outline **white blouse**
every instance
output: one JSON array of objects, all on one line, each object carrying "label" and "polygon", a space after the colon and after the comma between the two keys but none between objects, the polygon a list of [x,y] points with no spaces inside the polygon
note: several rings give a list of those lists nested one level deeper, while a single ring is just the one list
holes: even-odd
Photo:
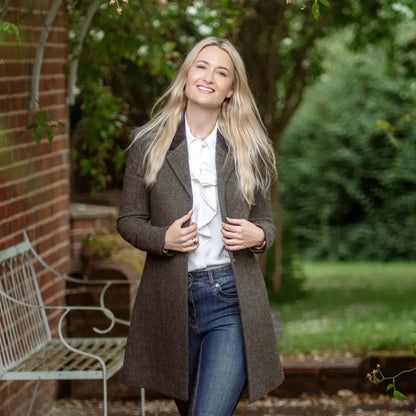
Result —
[{"label": "white blouse", "polygon": [[193,199],[193,213],[191,221],[197,223],[197,228],[199,240],[199,247],[188,255],[188,271],[203,269],[212,266],[226,264],[230,263],[230,257],[222,241],[221,226],[222,222],[221,218],[217,192],[216,153],[217,127],[203,140],[193,137],[185,117],[185,123],[188,152],[189,166],[191,179]]}]

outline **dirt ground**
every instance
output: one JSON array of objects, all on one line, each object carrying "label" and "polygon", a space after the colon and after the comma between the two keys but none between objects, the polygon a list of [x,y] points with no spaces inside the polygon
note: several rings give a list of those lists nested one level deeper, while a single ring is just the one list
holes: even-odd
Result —
[{"label": "dirt ground", "polygon": [[[347,390],[340,390],[337,395],[329,396],[325,395],[317,396],[303,396],[299,398],[279,398],[270,396],[249,405],[244,399],[240,402],[234,416],[266,416],[270,415],[289,416],[349,416],[353,415],[368,416],[407,416],[416,414],[416,396],[408,396],[408,400],[400,402],[386,395],[379,395],[357,394]],[[97,400],[62,400],[55,402],[40,412],[35,416],[95,416],[102,415],[102,402]],[[110,401],[108,405],[108,416],[140,416],[140,401],[127,401],[121,402]],[[178,416],[174,403],[169,400],[151,400],[146,402],[146,416]]]}]

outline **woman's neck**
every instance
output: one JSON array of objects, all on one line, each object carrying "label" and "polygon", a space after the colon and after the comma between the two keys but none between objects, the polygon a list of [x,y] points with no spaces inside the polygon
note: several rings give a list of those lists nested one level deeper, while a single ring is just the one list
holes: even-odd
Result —
[{"label": "woman's neck", "polygon": [[218,116],[218,111],[202,111],[195,109],[187,108],[186,113],[186,119],[191,132],[194,137],[203,140],[213,131],[217,122]]}]

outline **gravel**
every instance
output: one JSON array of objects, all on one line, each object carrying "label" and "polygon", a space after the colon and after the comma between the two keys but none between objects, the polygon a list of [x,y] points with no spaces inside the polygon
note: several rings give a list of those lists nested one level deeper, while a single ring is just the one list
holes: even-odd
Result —
[{"label": "gravel", "polygon": [[[296,398],[281,398],[270,396],[251,404],[244,400],[240,402],[234,416],[266,416],[270,415],[289,416],[347,416],[351,415],[370,416],[407,416],[416,414],[416,397],[410,394],[406,401],[398,401],[387,395],[356,394],[348,390],[340,390],[337,395],[330,396],[326,395],[306,395]],[[79,400],[69,399],[54,402],[41,410],[35,416],[102,416],[102,401],[96,400]],[[108,416],[141,416],[140,409],[140,401],[109,401],[108,406]],[[173,401],[169,400],[151,400],[146,402],[146,416],[179,416]]]}]

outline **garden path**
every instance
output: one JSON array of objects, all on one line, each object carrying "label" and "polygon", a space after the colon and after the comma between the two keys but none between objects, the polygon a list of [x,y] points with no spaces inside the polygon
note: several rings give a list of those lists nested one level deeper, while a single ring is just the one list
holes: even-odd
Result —
[{"label": "garden path", "polygon": [[[351,416],[355,415],[366,416],[406,416],[415,415],[415,397],[410,395],[408,400],[400,402],[386,395],[379,395],[357,394],[347,390],[340,390],[336,396],[316,395],[302,396],[298,398],[287,398],[267,397],[252,404],[248,404],[246,400],[242,400],[238,406],[235,416],[267,416],[271,415],[288,416]],[[39,416],[102,416],[102,402],[98,400],[79,400],[69,399],[55,402],[46,409],[43,409]],[[140,401],[115,401],[109,402],[109,416],[140,416]],[[146,403],[146,416],[178,416],[174,403],[170,400],[151,400]]]}]

